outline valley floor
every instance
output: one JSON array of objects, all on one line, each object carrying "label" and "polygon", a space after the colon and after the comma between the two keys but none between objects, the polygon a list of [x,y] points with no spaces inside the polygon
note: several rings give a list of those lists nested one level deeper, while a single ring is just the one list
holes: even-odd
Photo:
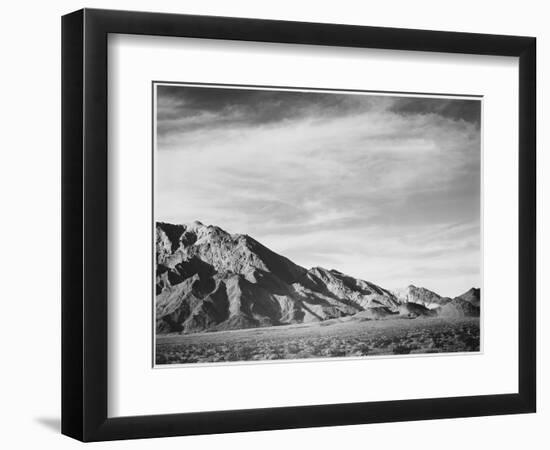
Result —
[{"label": "valley floor", "polygon": [[287,325],[283,326],[179,335],[157,335],[156,344],[156,364],[210,363],[221,362],[301,359],[310,358],[353,357],[383,355],[416,354],[460,352],[475,352],[480,350],[480,318],[468,318],[452,319],[430,318],[375,320],[364,320],[350,317],[315,323]]}]

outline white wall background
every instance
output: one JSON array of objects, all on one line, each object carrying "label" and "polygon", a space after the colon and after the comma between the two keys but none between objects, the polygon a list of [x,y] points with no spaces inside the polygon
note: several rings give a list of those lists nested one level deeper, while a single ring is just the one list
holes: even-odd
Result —
[{"label": "white wall background", "polygon": [[550,358],[546,345],[550,339],[550,328],[544,327],[550,308],[544,300],[550,288],[550,277],[545,279],[550,253],[550,235],[541,231],[550,227],[549,206],[542,205],[549,196],[550,182],[542,179],[550,173],[550,156],[542,150],[550,135],[545,123],[544,107],[549,103],[548,93],[550,64],[550,30],[545,2],[532,0],[484,2],[465,0],[459,2],[390,0],[377,2],[282,0],[266,2],[250,0],[157,1],[127,0],[89,1],[83,3],[72,1],[38,2],[10,2],[3,5],[0,23],[2,65],[0,107],[2,138],[0,177],[3,218],[0,222],[2,297],[3,313],[0,328],[2,363],[0,377],[0,445],[5,448],[72,448],[82,445],[59,434],[60,392],[60,15],[82,7],[148,10],[184,13],[251,17],[506,34],[530,35],[538,37],[539,211],[539,378],[539,411],[536,415],[509,416],[326,428],[148,440],[96,444],[95,448],[150,448],[153,444],[169,448],[189,447],[234,449],[253,448],[275,449],[308,446],[332,448],[344,445],[394,448],[405,447],[409,450],[484,448],[514,449],[520,447],[536,449],[548,448],[550,441],[547,430],[550,419],[550,390],[544,382],[550,375]]}]

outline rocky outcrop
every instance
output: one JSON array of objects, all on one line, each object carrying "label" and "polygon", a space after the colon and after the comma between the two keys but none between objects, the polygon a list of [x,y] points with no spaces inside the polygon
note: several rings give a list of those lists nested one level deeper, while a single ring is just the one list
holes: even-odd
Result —
[{"label": "rocky outcrop", "polygon": [[417,287],[413,285],[410,285],[405,288],[395,290],[394,293],[398,300],[402,303],[412,303],[421,305],[429,309],[435,309],[451,301],[451,299],[447,297],[442,297],[434,292],[422,287]]}]

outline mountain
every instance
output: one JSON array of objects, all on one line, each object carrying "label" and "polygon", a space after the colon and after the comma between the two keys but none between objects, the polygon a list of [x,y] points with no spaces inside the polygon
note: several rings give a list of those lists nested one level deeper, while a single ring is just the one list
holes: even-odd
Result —
[{"label": "mountain", "polygon": [[474,306],[479,307],[480,305],[480,289],[478,288],[471,288],[471,289],[456,298],[456,299],[460,299],[465,301],[473,305]]},{"label": "mountain", "polygon": [[453,299],[438,310],[438,314],[443,317],[480,317],[480,288],[471,288],[470,290]]},{"label": "mountain", "polygon": [[451,301],[451,299],[447,297],[442,297],[434,292],[422,287],[417,287],[413,285],[410,285],[405,288],[395,290],[394,293],[397,298],[403,303],[413,303],[421,305],[429,309],[435,309]]},{"label": "mountain", "polygon": [[247,235],[231,234],[216,226],[206,226],[199,222],[183,225],[156,223],[156,312],[158,332],[192,332],[265,326],[293,323],[310,322],[351,315],[369,308],[384,307],[394,311],[399,303],[392,293],[372,283],[354,278],[337,271],[316,267],[308,270],[269,249]]},{"label": "mountain", "polygon": [[314,322],[356,314],[365,321],[389,316],[404,317],[433,316],[439,313],[439,307],[445,300],[427,289],[411,286],[406,297],[401,297],[373,283],[346,275],[336,270],[319,267],[307,269],[272,251],[248,235],[231,234],[218,227],[197,222],[178,225],[160,222],[156,223],[156,333],[182,332],[187,333]]}]

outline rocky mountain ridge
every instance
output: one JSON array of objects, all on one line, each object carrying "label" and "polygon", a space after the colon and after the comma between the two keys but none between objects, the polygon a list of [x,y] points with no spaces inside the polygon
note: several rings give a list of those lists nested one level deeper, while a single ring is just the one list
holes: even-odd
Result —
[{"label": "rocky mountain ridge", "polygon": [[357,279],[335,270],[318,267],[307,269],[272,251],[248,235],[231,234],[218,227],[197,222],[179,225],[160,222],[156,223],[156,333],[187,333],[314,322],[346,316],[359,315],[368,319],[379,319],[389,317],[446,316],[479,315],[479,291],[471,290],[456,299],[443,298],[427,289],[412,286],[394,293],[368,281]]},{"label": "rocky mountain ridge", "polygon": [[394,293],[401,303],[414,303],[422,305],[429,309],[435,309],[451,301],[452,299],[448,297],[442,297],[438,294],[423,287],[417,287],[413,285],[410,285],[405,288],[395,290]]}]

